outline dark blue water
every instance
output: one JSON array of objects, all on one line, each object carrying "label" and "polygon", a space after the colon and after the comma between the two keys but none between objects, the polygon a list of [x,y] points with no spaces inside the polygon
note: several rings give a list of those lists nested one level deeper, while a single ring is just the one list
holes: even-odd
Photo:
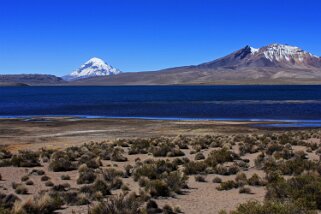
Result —
[{"label": "dark blue water", "polygon": [[0,117],[8,116],[59,115],[111,117],[171,118],[210,119],[254,119],[259,120],[263,119],[280,120],[321,120],[321,86],[128,86],[120,87],[115,87],[0,87]]}]

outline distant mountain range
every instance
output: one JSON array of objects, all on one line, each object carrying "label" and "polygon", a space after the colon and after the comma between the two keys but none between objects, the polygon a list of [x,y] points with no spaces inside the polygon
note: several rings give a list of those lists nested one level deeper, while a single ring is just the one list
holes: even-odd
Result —
[{"label": "distant mountain range", "polygon": [[61,78],[53,75],[39,74],[19,74],[17,75],[0,75],[0,86],[22,86],[41,85],[56,85],[63,84],[67,83]]},{"label": "distant mountain range", "polygon": [[[50,75],[51,84],[64,85],[162,85],[185,84],[317,84],[321,83],[321,58],[303,50],[297,47],[279,44],[272,44],[258,49],[247,46],[224,57],[208,62],[197,65],[178,67],[156,71],[134,72],[123,72],[109,65],[99,58],[93,58],[88,61],[77,70],[66,76],[54,80]],[[36,76],[32,76],[27,78],[29,82],[19,77],[19,83],[24,83],[29,84],[31,78]],[[0,77],[0,84],[5,79]],[[45,77],[43,84],[47,84]],[[39,83],[39,77],[37,77],[37,83]]]}]

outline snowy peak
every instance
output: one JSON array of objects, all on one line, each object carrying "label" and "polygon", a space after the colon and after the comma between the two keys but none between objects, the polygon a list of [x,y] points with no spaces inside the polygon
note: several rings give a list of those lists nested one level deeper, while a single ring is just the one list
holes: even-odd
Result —
[{"label": "snowy peak", "polygon": [[314,55],[299,48],[299,47],[280,44],[272,44],[259,48],[255,48],[248,45],[241,49],[230,54],[226,56],[210,62],[201,64],[195,67],[202,69],[230,69],[237,70],[241,68],[267,68],[265,67],[284,68],[313,69],[315,68],[320,69],[321,67],[321,58]]},{"label": "snowy peak", "polygon": [[295,64],[300,64],[305,63],[303,62],[312,58],[319,58],[315,56],[308,52],[304,51],[298,47],[286,45],[278,44],[273,44],[268,46],[261,48],[259,52],[261,52],[264,56],[264,57],[272,62],[281,62]]},{"label": "snowy peak", "polygon": [[65,76],[64,79],[69,80],[81,79],[90,77],[101,76],[117,75],[118,74],[122,72],[106,63],[101,59],[96,57],[93,57],[80,67],[80,68],[73,72],[69,75]]}]

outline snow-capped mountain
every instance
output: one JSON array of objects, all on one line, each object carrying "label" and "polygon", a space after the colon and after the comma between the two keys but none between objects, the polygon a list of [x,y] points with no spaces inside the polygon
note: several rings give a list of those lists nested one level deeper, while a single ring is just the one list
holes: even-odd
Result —
[{"label": "snow-capped mountain", "polygon": [[71,80],[82,79],[90,77],[105,76],[116,75],[122,72],[116,68],[113,67],[103,61],[102,59],[94,57],[89,60],[78,69],[69,75],[62,77],[66,80]]},{"label": "snow-capped mountain", "polygon": [[199,67],[208,68],[214,68],[223,67],[232,68],[259,67],[271,67],[294,68],[321,68],[321,58],[303,50],[297,47],[293,46],[278,44],[272,44],[258,49],[248,46],[247,46],[225,57],[215,60],[211,62],[199,65]]},{"label": "snow-capped mountain", "polygon": [[157,71],[139,72],[129,72],[118,75],[111,76],[110,78],[102,78],[98,77],[76,81],[78,84],[85,85],[83,84],[93,85],[97,84],[102,85],[131,85],[184,84],[298,84],[321,84],[321,58],[299,48],[294,46],[278,44],[272,44],[259,48],[255,48],[247,46],[228,55],[215,60],[197,65],[185,66],[165,69]]}]

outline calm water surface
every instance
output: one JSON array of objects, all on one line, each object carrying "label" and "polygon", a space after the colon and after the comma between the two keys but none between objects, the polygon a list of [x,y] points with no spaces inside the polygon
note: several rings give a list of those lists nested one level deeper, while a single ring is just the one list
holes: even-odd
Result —
[{"label": "calm water surface", "polygon": [[296,120],[303,124],[311,123],[315,126],[321,122],[321,86],[118,86],[113,87],[0,87],[0,116],[5,117],[28,116],[42,115],[51,116],[68,116],[141,118],[184,119],[261,120]]}]

